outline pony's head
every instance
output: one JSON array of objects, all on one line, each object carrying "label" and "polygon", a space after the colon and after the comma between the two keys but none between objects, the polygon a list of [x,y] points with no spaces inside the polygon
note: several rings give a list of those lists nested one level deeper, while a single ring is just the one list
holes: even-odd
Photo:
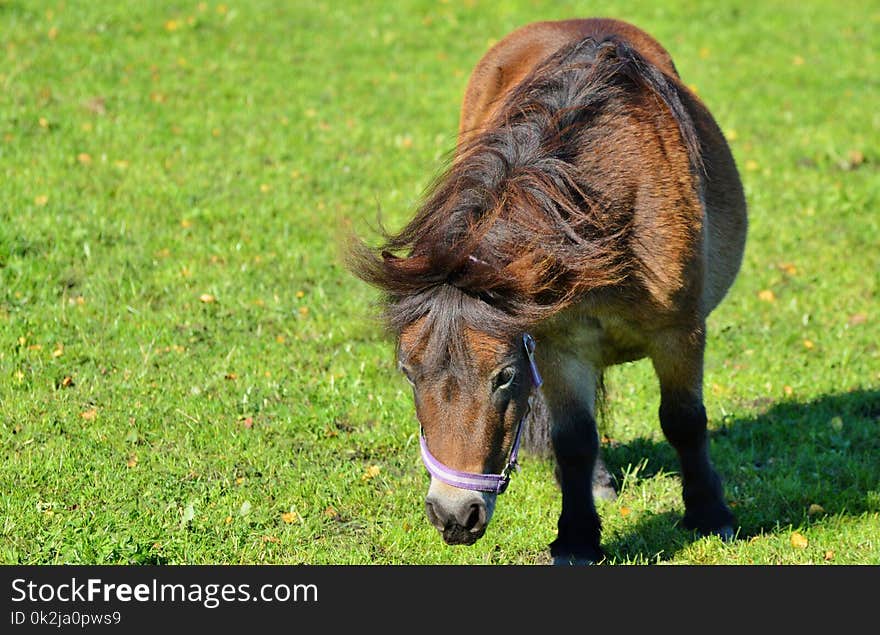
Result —
[{"label": "pony's head", "polygon": [[[533,359],[534,341],[528,336],[511,340],[498,337],[458,319],[459,324],[439,324],[437,315],[428,314],[403,328],[398,341],[398,367],[412,386],[417,417],[421,428],[420,441],[422,457],[431,479],[425,502],[426,516],[448,544],[472,544],[483,535],[493,513],[497,495],[505,490],[511,473],[514,469],[524,421],[528,413],[531,388],[540,381]],[[455,292],[446,292],[445,302],[455,297]]]}]

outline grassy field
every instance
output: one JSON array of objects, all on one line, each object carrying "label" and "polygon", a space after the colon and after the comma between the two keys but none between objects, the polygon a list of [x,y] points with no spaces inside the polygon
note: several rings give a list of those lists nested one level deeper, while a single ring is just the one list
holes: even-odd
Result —
[{"label": "grassy field", "polygon": [[379,209],[391,230],[402,226],[453,147],[459,103],[469,71],[490,44],[527,22],[595,14],[626,18],[655,35],[670,51],[685,81],[697,89],[729,137],[746,187],[751,225],[744,267],[728,298],[711,317],[705,380],[714,457],[741,525],[740,539],[728,544],[684,531],[676,461],[656,422],[658,391],[648,362],[638,362],[610,372],[604,452],[621,489],[618,501],[599,505],[610,563],[880,563],[880,155],[879,2],[511,2],[145,2],[0,0],[0,479],[0,563],[546,563],[560,503],[549,460],[527,456],[482,541],[469,548],[446,548],[423,514],[427,477],[420,461],[411,395],[374,317],[375,292],[344,271],[338,242],[345,226],[367,235]]}]

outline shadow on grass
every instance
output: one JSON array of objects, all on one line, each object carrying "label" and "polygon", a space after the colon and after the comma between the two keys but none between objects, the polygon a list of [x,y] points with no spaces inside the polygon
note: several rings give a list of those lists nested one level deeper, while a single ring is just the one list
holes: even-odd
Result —
[{"label": "shadow on grass", "polygon": [[[880,390],[859,390],[825,396],[810,402],[780,402],[753,416],[726,419],[711,434],[711,456],[724,482],[726,496],[739,522],[739,539],[745,539],[791,525],[797,526],[821,521],[825,515],[858,515],[880,509]],[[668,559],[698,537],[683,528],[678,513],[666,512],[638,519],[630,531],[604,542],[603,546],[610,557],[654,562]],[[663,473],[678,473],[679,467],[674,450],[664,441],[636,439],[628,443],[603,447],[603,454],[610,473],[619,486],[630,466],[641,465],[637,478],[647,478]]]}]

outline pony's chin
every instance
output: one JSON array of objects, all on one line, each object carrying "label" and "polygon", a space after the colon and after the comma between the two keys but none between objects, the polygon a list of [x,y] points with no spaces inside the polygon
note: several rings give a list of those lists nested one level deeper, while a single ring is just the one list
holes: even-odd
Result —
[{"label": "pony's chin", "polygon": [[455,524],[447,527],[441,532],[442,538],[447,545],[454,546],[464,545],[465,546],[474,544],[484,535],[485,529],[476,532],[471,531],[460,525]]}]

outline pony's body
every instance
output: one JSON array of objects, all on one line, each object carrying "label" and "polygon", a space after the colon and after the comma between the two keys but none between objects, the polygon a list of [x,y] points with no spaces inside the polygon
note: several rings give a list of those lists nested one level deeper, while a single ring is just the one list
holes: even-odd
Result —
[{"label": "pony's body", "polygon": [[[599,454],[594,414],[597,388],[604,367],[645,357],[651,358],[661,387],[660,425],[681,459],[687,525],[705,532],[732,535],[734,519],[724,502],[720,482],[709,461],[702,393],[702,364],[706,316],[723,298],[739,270],[746,232],[745,200],[733,159],[719,129],[703,104],[679,79],[670,56],[654,39],[631,25],[614,20],[592,19],[534,23],[512,33],[493,47],[474,68],[463,101],[456,158],[409,226],[386,242],[386,250],[407,250],[404,258],[385,251],[381,260],[361,252],[358,274],[388,291],[388,321],[398,334],[400,362],[414,385],[417,411],[433,454],[449,465],[478,472],[497,470],[512,442],[514,422],[523,415],[530,386],[516,378],[526,366],[516,338],[528,330],[537,340],[536,360],[544,376],[543,395],[551,412],[551,436],[564,505],[552,551],[557,561],[594,561],[600,557],[599,526],[589,483]],[[428,516],[450,543],[473,543],[485,530],[496,498],[456,489],[433,479],[427,502]]]}]

